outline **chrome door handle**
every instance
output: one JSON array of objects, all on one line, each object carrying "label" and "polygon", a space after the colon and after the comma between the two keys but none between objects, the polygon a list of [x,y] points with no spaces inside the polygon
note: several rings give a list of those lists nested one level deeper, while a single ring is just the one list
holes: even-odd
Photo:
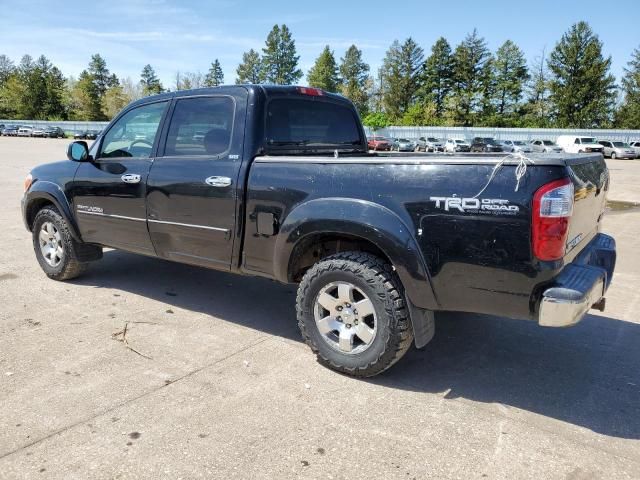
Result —
[{"label": "chrome door handle", "polygon": [[141,176],[137,174],[125,174],[121,176],[121,180],[126,183],[130,183],[135,184],[140,182],[141,178]]},{"label": "chrome door handle", "polygon": [[218,187],[225,187],[230,186],[232,182],[231,178],[222,176],[212,176],[205,179],[205,183],[209,185],[209,186]]}]

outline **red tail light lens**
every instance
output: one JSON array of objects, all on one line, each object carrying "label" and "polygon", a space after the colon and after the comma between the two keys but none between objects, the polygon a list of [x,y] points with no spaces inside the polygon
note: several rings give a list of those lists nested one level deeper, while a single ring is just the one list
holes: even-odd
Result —
[{"label": "red tail light lens", "polygon": [[532,225],[532,244],[534,256],[541,260],[548,261],[557,260],[563,257],[565,252],[570,218],[573,212],[574,194],[573,184],[569,178],[551,182],[538,189],[534,195],[533,202]]},{"label": "red tail light lens", "polygon": [[320,88],[304,87],[298,87],[298,92],[305,95],[314,96],[323,96],[324,94],[323,90],[319,89]]}]

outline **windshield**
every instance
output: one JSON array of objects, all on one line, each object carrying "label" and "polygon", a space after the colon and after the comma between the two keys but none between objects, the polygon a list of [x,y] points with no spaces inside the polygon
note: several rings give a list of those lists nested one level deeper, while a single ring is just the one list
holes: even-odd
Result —
[{"label": "windshield", "polygon": [[433,137],[429,137],[428,140],[428,141],[433,142],[437,142],[440,140],[438,139]]},{"label": "windshield", "polygon": [[619,142],[612,142],[615,147],[624,148],[628,148],[631,146],[627,143],[625,142],[621,142],[617,141]]},{"label": "windshield", "polygon": [[527,144],[523,141],[514,141],[514,143],[513,141],[514,145],[525,145]]},{"label": "windshield", "polygon": [[454,141],[459,144],[463,144],[466,143],[462,140],[457,139],[457,140]]},{"label": "windshield", "polygon": [[397,141],[404,143],[408,143],[411,141],[405,138],[401,138]]},{"label": "windshield", "polygon": [[544,145],[548,146],[552,146],[556,144],[555,143],[549,140],[545,140],[543,141]]},{"label": "windshield", "polygon": [[582,137],[581,136],[580,141],[582,144],[591,143],[597,143],[594,137]]}]

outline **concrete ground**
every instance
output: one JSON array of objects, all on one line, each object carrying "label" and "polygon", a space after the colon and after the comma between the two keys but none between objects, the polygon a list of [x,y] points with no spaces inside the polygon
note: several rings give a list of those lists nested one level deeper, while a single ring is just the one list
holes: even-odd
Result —
[{"label": "concrete ground", "polygon": [[[413,350],[390,371],[369,381],[344,377],[320,366],[300,339],[294,319],[294,288],[261,279],[240,277],[110,250],[82,278],[63,284],[46,279],[37,264],[19,212],[23,178],[34,164],[64,158],[66,141],[0,137],[0,155],[0,285],[0,478],[120,479],[135,478],[383,478],[387,479],[460,478],[558,478],[570,480],[640,478],[640,277],[640,209],[616,210],[605,218],[605,230],[616,237],[619,250],[618,270],[607,298],[607,312],[589,314],[581,324],[567,330],[543,329],[533,323],[474,315],[439,315],[436,339],[423,351]],[[640,161],[609,161],[612,175],[611,199],[640,202]],[[118,339],[126,321],[130,350]]]}]

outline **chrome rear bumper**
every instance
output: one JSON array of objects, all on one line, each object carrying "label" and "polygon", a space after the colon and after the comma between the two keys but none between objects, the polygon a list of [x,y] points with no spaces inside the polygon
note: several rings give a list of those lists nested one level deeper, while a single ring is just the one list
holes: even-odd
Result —
[{"label": "chrome rear bumper", "polygon": [[598,234],[573,262],[565,267],[555,280],[554,285],[544,291],[539,307],[538,322],[540,326],[563,327],[574,325],[582,319],[589,309],[595,307],[604,310],[604,296],[610,284],[616,261],[616,249],[615,240],[608,235]]}]

